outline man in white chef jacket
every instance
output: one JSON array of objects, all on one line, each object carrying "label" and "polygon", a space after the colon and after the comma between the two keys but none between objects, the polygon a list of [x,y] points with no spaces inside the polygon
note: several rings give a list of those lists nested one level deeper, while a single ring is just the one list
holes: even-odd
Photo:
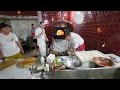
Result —
[{"label": "man in white chef jacket", "polygon": [[65,36],[65,40],[71,41],[71,46],[72,52],[71,50],[71,55],[74,55],[74,52],[77,51],[85,51],[85,46],[84,39],[79,35],[73,32],[69,32],[69,31],[65,33],[66,35]]},{"label": "man in white chef jacket", "polygon": [[48,39],[45,32],[44,27],[45,29],[45,24],[42,20],[40,23],[40,27],[38,27],[35,31],[35,38],[37,38],[37,44],[39,48],[40,54],[42,56],[46,56],[46,41],[48,41]]},{"label": "man in white chef jacket", "polygon": [[21,54],[24,54],[24,51],[20,42],[18,39],[18,38],[14,33],[10,32],[11,29],[10,28],[11,26],[5,23],[1,23],[0,26],[1,33],[0,34],[0,57],[5,57],[6,59],[10,59],[17,58],[15,59],[19,58],[23,58],[23,55]]}]

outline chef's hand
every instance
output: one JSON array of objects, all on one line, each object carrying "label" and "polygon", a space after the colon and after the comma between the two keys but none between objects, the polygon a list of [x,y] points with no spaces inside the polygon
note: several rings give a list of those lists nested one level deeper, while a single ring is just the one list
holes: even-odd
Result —
[{"label": "chef's hand", "polygon": [[37,37],[42,36],[40,35],[44,34],[43,30],[41,33],[39,33]]},{"label": "chef's hand", "polygon": [[24,50],[22,48],[21,52],[24,56]]},{"label": "chef's hand", "polygon": [[69,50],[68,52],[69,56],[72,56],[76,53],[72,50]]},{"label": "chef's hand", "polygon": [[4,56],[0,56],[0,59],[4,61],[5,59],[5,57]]},{"label": "chef's hand", "polygon": [[44,34],[43,30],[41,33],[42,34]]},{"label": "chef's hand", "polygon": [[48,42],[49,41],[48,38],[44,39]]},{"label": "chef's hand", "polygon": [[72,57],[75,53],[76,52],[71,52]]}]

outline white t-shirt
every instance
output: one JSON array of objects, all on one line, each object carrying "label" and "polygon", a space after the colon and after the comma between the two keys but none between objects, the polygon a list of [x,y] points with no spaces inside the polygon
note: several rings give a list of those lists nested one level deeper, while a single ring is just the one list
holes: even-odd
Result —
[{"label": "white t-shirt", "polygon": [[11,56],[16,54],[20,52],[20,49],[17,45],[15,41],[18,41],[18,39],[16,35],[14,33],[10,32],[8,36],[6,36],[1,33],[0,34],[0,47],[2,51],[4,56]]},{"label": "white t-shirt", "polygon": [[79,35],[73,32],[69,33],[71,34],[71,40],[73,45],[73,49],[74,47],[75,49],[79,47],[78,46],[82,45],[84,42],[83,38]]},{"label": "white t-shirt", "polygon": [[38,46],[43,45],[41,44],[45,42],[46,33],[45,35],[45,30],[40,28],[39,26],[35,31],[35,35],[37,35],[41,33],[43,30],[44,34],[43,34],[38,38],[37,39],[37,44]]}]

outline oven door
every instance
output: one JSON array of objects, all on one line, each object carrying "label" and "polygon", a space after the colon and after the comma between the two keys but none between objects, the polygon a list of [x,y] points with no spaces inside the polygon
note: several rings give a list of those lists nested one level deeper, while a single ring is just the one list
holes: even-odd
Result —
[{"label": "oven door", "polygon": [[68,29],[67,28],[63,28],[53,27],[52,34],[53,38],[56,39],[65,39],[65,34],[67,30],[68,32]]}]

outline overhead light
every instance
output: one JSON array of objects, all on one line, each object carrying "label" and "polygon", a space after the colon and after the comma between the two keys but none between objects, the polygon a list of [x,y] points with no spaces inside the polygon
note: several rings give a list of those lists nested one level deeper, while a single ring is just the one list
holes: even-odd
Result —
[{"label": "overhead light", "polygon": [[76,12],[74,16],[74,20],[77,24],[81,24],[83,22],[84,18],[83,14],[80,12]]}]

